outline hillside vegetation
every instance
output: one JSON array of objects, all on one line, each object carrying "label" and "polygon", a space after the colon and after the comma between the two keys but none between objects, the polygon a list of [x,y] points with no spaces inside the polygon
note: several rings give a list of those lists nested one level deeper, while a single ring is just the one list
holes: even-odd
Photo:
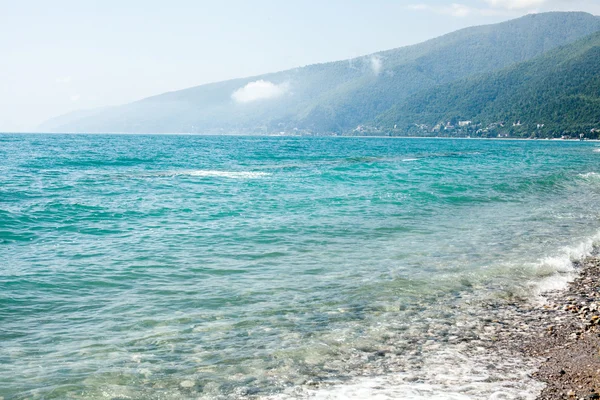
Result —
[{"label": "hillside vegetation", "polygon": [[[600,33],[595,33],[577,42],[549,52],[535,59],[512,66],[501,71],[459,81],[422,92],[399,104],[379,117],[376,124],[382,127],[396,125],[396,131],[415,134],[450,134],[454,131],[480,136],[494,136],[507,134],[519,136],[559,137],[563,135],[577,136],[582,133],[589,137],[599,137],[595,129],[600,129]],[[460,120],[466,126],[460,127]]]}]

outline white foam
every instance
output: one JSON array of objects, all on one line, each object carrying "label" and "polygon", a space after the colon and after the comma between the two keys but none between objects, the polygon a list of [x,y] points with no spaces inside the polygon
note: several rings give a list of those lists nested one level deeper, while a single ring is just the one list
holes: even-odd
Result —
[{"label": "white foam", "polygon": [[175,171],[171,174],[176,175],[181,175],[201,177],[218,177],[234,179],[253,179],[265,177],[272,175],[266,172],[248,171],[233,171],[211,170],[189,170],[187,171]]},{"label": "white foam", "polygon": [[[545,385],[533,379],[531,374],[537,366],[537,361],[524,359],[511,354],[497,354],[481,347],[475,348],[468,344],[462,344],[430,353],[425,358],[422,367],[408,372],[398,372],[385,375],[355,378],[349,382],[320,388],[294,388],[283,394],[265,397],[270,400],[305,399],[330,400],[362,399],[379,400],[401,399],[408,400],[443,399],[453,400],[484,399],[535,399]],[[488,369],[487,365],[495,365]]]},{"label": "white foam", "polygon": [[534,273],[539,277],[543,278],[534,284],[534,294],[540,295],[547,291],[564,289],[571,280],[575,277],[575,272],[574,263],[585,259],[593,254],[595,248],[600,242],[600,232],[575,245],[562,248],[557,255],[541,259],[538,263],[534,265]]},{"label": "white foam", "polygon": [[594,152],[600,152],[600,148],[597,148],[592,151]]},{"label": "white foam", "polygon": [[420,159],[414,158],[405,158],[407,159],[402,159],[402,162],[408,162],[417,161]]}]

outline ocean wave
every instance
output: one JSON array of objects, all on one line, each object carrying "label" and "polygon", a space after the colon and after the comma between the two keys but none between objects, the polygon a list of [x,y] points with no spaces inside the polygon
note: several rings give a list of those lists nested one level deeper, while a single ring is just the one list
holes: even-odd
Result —
[{"label": "ocean wave", "polygon": [[218,177],[234,179],[253,179],[265,177],[271,175],[271,173],[254,171],[233,171],[211,170],[190,170],[186,171],[175,171],[168,175],[180,176],[211,177]]},{"label": "ocean wave", "polygon": [[532,284],[535,295],[540,295],[548,291],[564,289],[571,280],[575,277],[576,271],[576,264],[593,255],[600,244],[600,232],[574,245],[562,248],[556,255],[540,259],[538,263],[533,266],[534,274],[540,279]]},{"label": "ocean wave", "polygon": [[600,174],[595,172],[589,172],[587,173],[583,173],[578,175],[579,177],[586,178],[590,179],[588,178],[596,179],[600,178]]},{"label": "ocean wave", "polygon": [[600,173],[594,172],[589,172],[585,173],[581,173],[577,175],[577,177],[580,181],[581,182],[588,185],[592,187],[597,187],[600,182]]},{"label": "ocean wave", "polygon": [[403,162],[408,162],[417,161],[420,159],[414,158],[408,158],[400,160]]}]

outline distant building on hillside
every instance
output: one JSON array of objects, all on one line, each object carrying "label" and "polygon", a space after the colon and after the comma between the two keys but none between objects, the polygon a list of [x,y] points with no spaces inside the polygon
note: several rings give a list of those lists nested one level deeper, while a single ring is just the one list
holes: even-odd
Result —
[{"label": "distant building on hillside", "polygon": [[472,121],[471,120],[467,120],[465,121],[459,121],[458,123],[460,127],[463,127],[468,126],[472,124]]}]

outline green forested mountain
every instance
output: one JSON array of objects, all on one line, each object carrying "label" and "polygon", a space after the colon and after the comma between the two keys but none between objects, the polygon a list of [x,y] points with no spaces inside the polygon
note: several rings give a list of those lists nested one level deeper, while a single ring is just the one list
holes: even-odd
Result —
[{"label": "green forested mountain", "polygon": [[[397,105],[377,118],[377,125],[392,127],[396,124],[396,131],[417,134],[461,133],[482,136],[494,136],[507,134],[521,136],[559,137],[564,134],[575,136],[585,132],[586,137],[599,137],[595,129],[600,129],[600,31],[576,42],[551,51],[532,60],[509,67],[500,71],[458,81],[421,92]],[[442,126],[448,124],[448,130]]]},{"label": "green forested mountain", "polygon": [[[357,125],[378,123],[389,128],[393,122],[409,130],[417,111],[414,107],[424,102],[422,95],[432,96],[430,89],[437,88],[448,90],[455,86],[443,86],[467,78],[497,71],[534,58],[560,46],[568,44],[600,30],[600,18],[584,13],[546,13],[530,15],[499,24],[468,28],[416,45],[391,50],[349,60],[313,65],[270,74],[209,84],[159,95],[128,104],[99,110],[75,113],[52,119],[39,128],[46,131],[79,132],[156,132],[261,133],[298,130],[319,133],[342,133],[352,131]],[[430,107],[431,121],[452,111],[435,114]],[[406,101],[415,101],[413,109]]]}]

